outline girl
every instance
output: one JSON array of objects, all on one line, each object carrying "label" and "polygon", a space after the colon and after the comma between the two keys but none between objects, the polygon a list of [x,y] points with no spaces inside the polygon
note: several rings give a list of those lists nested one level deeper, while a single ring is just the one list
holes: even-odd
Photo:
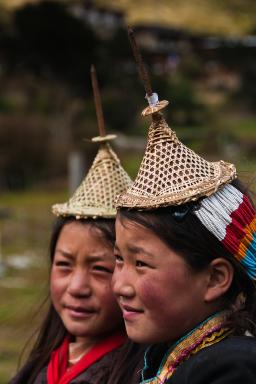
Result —
[{"label": "girl", "polygon": [[[40,330],[37,340],[25,366],[17,376],[13,379],[12,383],[40,384],[44,383],[53,384],[84,383],[90,384],[119,383],[125,383],[124,376],[132,382],[132,375],[139,360],[138,356],[139,350],[134,344],[130,343],[125,344],[126,336],[120,309],[111,290],[110,282],[115,262],[113,252],[115,237],[114,219],[116,212],[114,205],[116,194],[121,192],[130,183],[130,179],[121,166],[119,160],[107,142],[110,138],[105,136],[98,138],[101,146],[90,170],[84,181],[67,203],[53,206],[54,213],[59,216],[54,228],[50,245],[51,272],[50,279],[50,308]],[[127,362],[124,368],[123,361]]]},{"label": "girl", "polygon": [[136,342],[153,344],[147,350],[140,383],[155,384],[201,384],[256,383],[256,297],[255,293],[256,269],[256,212],[250,200],[237,181],[232,181],[236,176],[235,166],[222,161],[214,163],[207,162],[182,144],[166,123],[159,111],[167,102],[158,102],[155,94],[144,114],[153,113],[153,122],[150,128],[146,151],[136,180],[118,199],[119,210],[116,225],[116,266],[113,278],[113,288],[122,310],[128,336]]}]

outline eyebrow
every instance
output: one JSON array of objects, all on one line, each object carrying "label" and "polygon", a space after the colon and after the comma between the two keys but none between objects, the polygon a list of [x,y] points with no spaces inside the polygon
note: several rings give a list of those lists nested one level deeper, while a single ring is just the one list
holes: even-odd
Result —
[{"label": "eyebrow", "polygon": [[[95,262],[101,261],[105,261],[106,255],[107,254],[104,254],[100,255],[89,255],[86,257],[86,261],[90,263]],[[62,250],[63,249],[56,249],[56,251],[54,252],[62,254],[62,256],[63,256],[69,259],[74,259],[74,256],[70,252]]]},{"label": "eyebrow", "polygon": [[[136,254],[141,253],[142,253],[150,257],[150,258],[154,258],[154,255],[151,253],[145,250],[144,248],[136,246],[128,245],[127,247],[128,251]],[[118,251],[120,251],[118,246],[115,243],[114,249]]]},{"label": "eyebrow", "polygon": [[105,259],[106,255],[104,254],[100,256],[94,255],[96,256],[92,255],[87,256],[86,260],[90,263],[90,262],[105,261]]},{"label": "eyebrow", "polygon": [[72,254],[71,253],[58,248],[55,250],[55,253],[58,253],[63,254],[61,255],[67,258],[72,259],[74,258]]}]

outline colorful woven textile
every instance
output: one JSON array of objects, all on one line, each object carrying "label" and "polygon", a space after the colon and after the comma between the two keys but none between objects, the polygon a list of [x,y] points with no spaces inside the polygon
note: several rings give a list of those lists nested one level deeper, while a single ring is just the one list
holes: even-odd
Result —
[{"label": "colorful woven textile", "polygon": [[213,195],[201,201],[201,207],[197,210],[194,213],[208,230],[215,235],[243,266],[251,279],[256,279],[256,214],[255,210],[247,197],[231,185],[226,185]]},{"label": "colorful woven textile", "polygon": [[[173,374],[179,365],[189,358],[192,355],[205,348],[218,342],[229,335],[232,331],[225,325],[226,311],[215,315],[207,319],[197,327],[179,340],[177,341],[175,345],[171,347],[169,355],[167,354],[158,371],[156,376],[150,379],[142,380],[141,384],[147,383],[148,384],[164,384]],[[141,376],[143,377],[144,370],[147,368],[147,354],[145,357],[145,366]]]}]

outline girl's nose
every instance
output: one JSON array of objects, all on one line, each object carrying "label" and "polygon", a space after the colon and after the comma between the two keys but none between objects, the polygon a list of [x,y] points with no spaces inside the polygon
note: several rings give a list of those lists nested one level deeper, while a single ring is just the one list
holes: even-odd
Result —
[{"label": "girl's nose", "polygon": [[67,291],[70,295],[78,297],[87,297],[91,295],[92,291],[92,289],[90,283],[90,279],[88,275],[85,270],[77,269],[79,270],[74,270],[69,280]]},{"label": "girl's nose", "polygon": [[133,282],[132,277],[128,270],[124,267],[120,269],[116,267],[113,274],[112,279],[112,289],[114,293],[117,297],[123,297],[130,298],[134,296],[135,295],[135,291]]}]

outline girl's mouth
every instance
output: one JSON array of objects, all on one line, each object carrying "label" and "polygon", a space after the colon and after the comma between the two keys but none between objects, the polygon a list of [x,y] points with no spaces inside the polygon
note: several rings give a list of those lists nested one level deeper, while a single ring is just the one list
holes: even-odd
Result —
[{"label": "girl's mouth", "polygon": [[126,305],[121,305],[122,313],[123,311],[123,316],[126,321],[130,321],[134,320],[144,312],[143,310]]},{"label": "girl's mouth", "polygon": [[96,312],[96,311],[93,307],[77,306],[65,305],[64,307],[65,309],[71,317],[76,318],[85,318],[92,317]]}]

